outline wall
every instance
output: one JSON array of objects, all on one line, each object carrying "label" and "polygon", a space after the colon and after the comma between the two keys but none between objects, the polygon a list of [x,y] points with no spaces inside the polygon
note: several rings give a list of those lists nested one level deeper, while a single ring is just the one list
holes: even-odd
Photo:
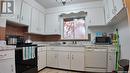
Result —
[{"label": "wall", "polygon": [[[65,6],[57,7],[46,9],[46,19],[45,28],[46,26],[45,32],[48,33],[48,32],[51,33],[52,32],[53,34],[53,31],[58,33],[61,34],[61,35],[63,39],[63,24],[62,26],[63,23],[62,18],[61,18],[58,16],[64,13],[66,14],[73,13],[77,13],[81,11],[87,12],[88,11],[91,9],[98,8],[102,8],[103,6],[103,5],[102,1],[93,1],[95,2],[90,2],[84,3],[76,4]],[[86,27],[87,29],[87,26]]]},{"label": "wall", "polygon": [[127,17],[118,24],[117,24],[116,28],[117,27],[119,31],[120,40],[121,48],[121,58],[124,59],[130,59],[130,29],[128,23],[128,18]]},{"label": "wall", "polygon": [[97,27],[89,27],[88,29],[88,33],[91,33],[91,41],[94,41],[96,34],[96,32],[100,32],[109,33],[113,33],[113,27],[111,26],[101,26]]}]

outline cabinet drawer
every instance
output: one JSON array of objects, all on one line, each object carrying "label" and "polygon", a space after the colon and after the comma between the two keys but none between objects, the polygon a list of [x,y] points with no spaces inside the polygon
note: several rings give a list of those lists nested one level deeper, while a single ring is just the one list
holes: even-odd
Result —
[{"label": "cabinet drawer", "polygon": [[38,47],[38,52],[46,51],[46,47]]},{"label": "cabinet drawer", "polygon": [[0,60],[11,58],[15,58],[15,54],[14,50],[9,50],[7,51],[0,51]]}]

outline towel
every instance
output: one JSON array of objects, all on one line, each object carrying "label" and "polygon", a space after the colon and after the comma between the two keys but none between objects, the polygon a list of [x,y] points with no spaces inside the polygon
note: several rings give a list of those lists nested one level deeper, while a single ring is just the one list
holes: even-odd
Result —
[{"label": "towel", "polygon": [[26,47],[23,47],[23,60],[26,60]]},{"label": "towel", "polygon": [[34,59],[35,57],[35,48],[37,47],[32,47],[32,57],[30,58]]},{"label": "towel", "polygon": [[33,58],[35,58],[35,47],[30,46],[28,47],[23,47],[23,60],[35,59]]}]

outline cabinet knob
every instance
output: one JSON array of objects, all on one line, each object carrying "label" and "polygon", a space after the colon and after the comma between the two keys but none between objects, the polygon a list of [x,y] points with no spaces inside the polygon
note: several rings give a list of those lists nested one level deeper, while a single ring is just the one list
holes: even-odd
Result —
[{"label": "cabinet knob", "polygon": [[14,69],[12,64],[11,67],[11,71],[14,72]]},{"label": "cabinet knob", "polygon": [[72,54],[72,56],[72,61],[74,58]]}]

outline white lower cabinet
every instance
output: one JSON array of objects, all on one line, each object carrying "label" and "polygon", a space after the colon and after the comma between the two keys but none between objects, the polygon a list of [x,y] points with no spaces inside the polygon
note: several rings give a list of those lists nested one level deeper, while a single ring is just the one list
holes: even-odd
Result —
[{"label": "white lower cabinet", "polygon": [[51,67],[58,68],[58,55],[57,51],[47,51],[47,67]]},{"label": "white lower cabinet", "polygon": [[71,70],[73,70],[84,71],[84,52],[71,52]]},{"label": "white lower cabinet", "polygon": [[58,61],[59,68],[66,69],[70,69],[70,53],[68,52],[59,52],[58,58],[59,56]]},{"label": "white lower cabinet", "polygon": [[0,73],[15,73],[15,55],[14,50],[11,50],[7,51],[0,51]]},{"label": "white lower cabinet", "polygon": [[9,60],[4,60],[0,61],[0,73],[15,73],[15,60],[13,59],[7,59]]},{"label": "white lower cabinet", "polygon": [[39,47],[38,50],[38,70],[40,70],[46,67],[46,47]]},{"label": "white lower cabinet", "polygon": [[84,64],[84,52],[80,49],[84,49],[82,48],[81,48],[77,47],[79,48],[73,47],[55,47],[51,48],[53,47],[49,48],[48,46],[49,51],[48,49],[47,54],[47,67],[51,67],[63,69],[74,70],[80,71],[84,71],[84,67],[85,69]]}]

